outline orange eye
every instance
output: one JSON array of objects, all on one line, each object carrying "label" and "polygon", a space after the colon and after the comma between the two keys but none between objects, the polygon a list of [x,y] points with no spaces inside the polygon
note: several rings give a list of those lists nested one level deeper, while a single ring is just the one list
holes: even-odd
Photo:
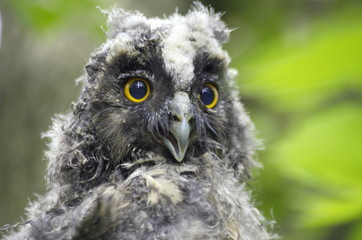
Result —
[{"label": "orange eye", "polygon": [[205,84],[200,92],[200,93],[199,97],[202,103],[208,108],[214,108],[218,102],[218,91],[216,87],[212,84],[210,83],[206,83],[208,84]]},{"label": "orange eye", "polygon": [[133,102],[139,103],[145,101],[149,96],[150,92],[150,88],[149,84],[146,80],[139,78],[135,78],[128,80],[124,86],[124,93],[126,98]]}]

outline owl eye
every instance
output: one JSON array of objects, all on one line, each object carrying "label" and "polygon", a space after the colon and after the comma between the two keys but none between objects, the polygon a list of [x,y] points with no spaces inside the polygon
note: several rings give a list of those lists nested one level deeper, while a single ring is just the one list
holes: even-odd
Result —
[{"label": "owl eye", "polygon": [[139,78],[135,78],[128,80],[124,86],[124,93],[126,98],[133,102],[139,103],[145,101],[148,97],[150,93],[150,88],[149,84],[146,80]]},{"label": "owl eye", "polygon": [[200,92],[200,93],[199,97],[201,101],[207,108],[211,108],[215,107],[218,101],[218,91],[216,87],[212,84],[210,83],[206,83],[208,84],[205,84]]}]

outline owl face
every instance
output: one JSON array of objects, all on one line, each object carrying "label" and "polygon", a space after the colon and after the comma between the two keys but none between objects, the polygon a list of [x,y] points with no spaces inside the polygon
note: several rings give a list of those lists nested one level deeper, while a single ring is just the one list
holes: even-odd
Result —
[{"label": "owl face", "polygon": [[228,68],[230,60],[227,53],[222,49],[222,44],[228,39],[229,31],[221,21],[218,14],[214,14],[204,7],[196,4],[196,7],[184,16],[176,14],[164,19],[147,19],[142,14],[115,9],[107,12],[109,29],[107,33],[108,40],[94,53],[86,67],[86,76],[84,80],[84,88],[78,101],[74,106],[70,125],[67,131],[68,143],[74,151],[64,153],[64,159],[76,159],[64,163],[54,160],[54,168],[66,173],[67,179],[70,172],[74,171],[75,178],[86,179],[93,179],[101,173],[105,175],[120,166],[137,162],[150,162],[160,159],[171,164],[196,163],[205,152],[213,154],[218,159],[224,159],[227,165],[235,169],[248,167],[255,148],[253,131],[253,126],[238,99],[233,78],[236,72]]},{"label": "owl face", "polygon": [[114,33],[109,41],[105,44],[87,67],[89,77],[87,83],[93,94],[86,100],[91,103],[90,108],[94,110],[93,121],[97,136],[109,150],[113,158],[121,160],[144,157],[146,153],[152,152],[180,162],[191,157],[196,157],[211,148],[220,148],[227,131],[226,117],[230,101],[226,79],[227,75],[228,56],[221,48],[219,40],[214,36],[212,29],[205,29],[199,26],[190,18],[180,17],[179,19],[150,21],[139,15],[139,19],[133,19],[122,29]]}]

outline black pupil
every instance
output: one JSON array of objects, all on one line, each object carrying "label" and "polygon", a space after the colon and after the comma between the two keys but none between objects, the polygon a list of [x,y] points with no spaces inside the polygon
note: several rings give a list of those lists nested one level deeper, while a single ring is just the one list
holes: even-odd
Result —
[{"label": "black pupil", "polygon": [[135,80],[131,85],[129,90],[132,97],[136,99],[141,99],[146,96],[147,92],[147,88],[146,84],[142,81],[138,80]]},{"label": "black pupil", "polygon": [[206,105],[210,105],[213,101],[215,96],[213,91],[210,87],[206,86],[201,90],[200,98],[203,104]]}]

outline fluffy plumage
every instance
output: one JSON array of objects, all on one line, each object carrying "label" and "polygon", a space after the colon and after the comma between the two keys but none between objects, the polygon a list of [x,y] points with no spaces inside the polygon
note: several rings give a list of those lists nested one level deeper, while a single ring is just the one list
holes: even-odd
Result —
[{"label": "fluffy plumage", "polygon": [[[213,239],[235,239],[250,240],[275,238],[265,228],[266,221],[251,203],[249,191],[245,188],[245,182],[249,177],[249,168],[259,164],[252,158],[259,144],[254,137],[254,127],[239,100],[234,80],[236,72],[228,67],[230,58],[221,45],[228,40],[230,32],[217,14],[198,3],[185,17],[176,13],[169,17],[147,19],[139,12],[127,12],[116,8],[108,11],[108,39],[91,57],[86,67],[86,73],[83,79],[84,87],[81,95],[69,113],[57,116],[50,131],[44,135],[50,140],[46,156],[49,161],[47,170],[48,192],[29,208],[29,222],[7,239]],[[124,82],[131,78],[147,79],[151,87],[151,95],[144,102],[136,103],[129,100],[123,94]],[[205,107],[200,100],[199,94],[206,82],[217,86],[219,98],[216,106],[210,109]]]}]

